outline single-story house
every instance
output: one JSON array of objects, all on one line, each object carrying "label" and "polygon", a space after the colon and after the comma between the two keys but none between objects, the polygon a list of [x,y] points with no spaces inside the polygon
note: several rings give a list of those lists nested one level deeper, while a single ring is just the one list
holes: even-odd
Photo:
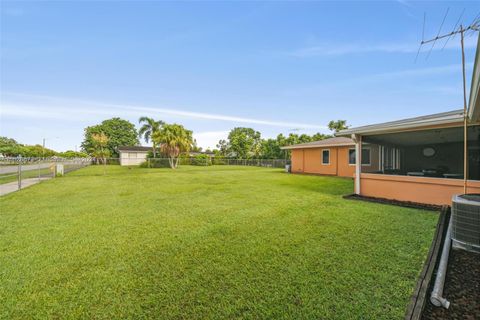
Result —
[{"label": "single-story house", "polygon": [[[366,196],[439,205],[451,203],[452,195],[462,193],[464,188],[464,144],[463,109],[449,112],[349,129],[339,132],[340,136],[351,136],[356,143],[356,150],[362,149],[365,144],[377,147],[380,151],[378,155],[379,166],[367,168],[359,165],[359,158],[355,167],[355,193]],[[468,130],[468,157],[467,188],[468,192],[480,193],[480,124],[477,120],[469,123]]]},{"label": "single-story house", "polygon": [[[348,129],[340,132],[336,136],[351,138],[355,143],[356,150],[362,150],[365,145],[377,147],[380,151],[378,155],[379,167],[365,167],[361,165],[362,161],[361,156],[356,159],[355,172],[355,193],[360,195],[397,200],[439,205],[450,204],[453,194],[472,193],[480,193],[480,46],[477,47],[468,106],[465,114],[464,109],[396,121],[377,124]],[[467,153],[467,171],[464,170],[464,157]],[[465,118],[468,130],[464,130],[464,124]],[[463,144],[466,140],[466,151]]]},{"label": "single-story house", "polygon": [[[280,148],[291,151],[291,171],[294,173],[304,173],[324,175],[332,175],[353,178],[355,173],[356,156],[355,143],[351,138],[345,137],[335,137],[317,141],[287,146]],[[378,168],[378,146],[370,146],[365,144],[362,149],[362,166],[369,169],[374,168]]]},{"label": "single-story house", "polygon": [[120,165],[125,166],[130,166],[139,165],[143,162],[146,161],[148,153],[152,151],[152,147],[138,146],[122,146],[118,147],[119,153]]}]

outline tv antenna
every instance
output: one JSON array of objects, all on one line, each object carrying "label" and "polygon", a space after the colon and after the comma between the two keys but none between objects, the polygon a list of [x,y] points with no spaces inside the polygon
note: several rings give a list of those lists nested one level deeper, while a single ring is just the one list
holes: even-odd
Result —
[{"label": "tv antenna", "polygon": [[[467,193],[468,167],[468,155],[467,132],[468,126],[467,105],[466,82],[465,57],[464,39],[467,32],[474,33],[480,31],[480,14],[477,15],[469,25],[465,26],[460,22],[463,15],[465,8],[462,12],[455,26],[451,32],[444,34],[440,34],[440,33],[449,11],[448,7],[436,37],[424,41],[426,14],[424,14],[422,38],[415,60],[417,59],[423,45],[432,44],[427,56],[427,60],[437,41],[443,39],[447,39],[442,49],[445,47],[449,40],[459,34],[460,37],[462,68],[463,94],[464,141],[464,193]],[[458,23],[460,23],[459,27],[457,29]]]}]

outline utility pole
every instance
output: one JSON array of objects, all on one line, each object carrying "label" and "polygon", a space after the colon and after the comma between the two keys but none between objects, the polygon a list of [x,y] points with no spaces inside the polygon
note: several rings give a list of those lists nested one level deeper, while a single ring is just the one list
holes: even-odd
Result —
[{"label": "utility pole", "polygon": [[47,139],[43,138],[42,151],[42,158],[46,157],[45,156],[45,140]]},{"label": "utility pole", "polygon": [[[466,86],[466,76],[465,63],[464,40],[464,31],[460,32],[461,42],[462,64],[463,91],[464,105],[464,186],[463,184],[464,190],[464,194],[468,193],[467,192],[468,168],[468,127],[467,120],[468,122],[467,109]],[[460,30],[464,30],[461,24],[460,26]]]}]

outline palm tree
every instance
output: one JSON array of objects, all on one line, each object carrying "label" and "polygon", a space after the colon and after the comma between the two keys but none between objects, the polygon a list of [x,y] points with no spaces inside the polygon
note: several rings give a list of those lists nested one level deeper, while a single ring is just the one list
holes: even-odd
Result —
[{"label": "palm tree", "polygon": [[193,142],[192,131],[185,129],[182,125],[174,124],[164,124],[160,129],[153,134],[152,139],[156,144],[161,146],[162,152],[168,156],[170,166],[172,169],[176,169],[178,165],[179,157],[181,153],[188,153],[192,146]]},{"label": "palm tree", "polygon": [[157,146],[155,142],[152,138],[155,133],[160,130],[160,128],[165,124],[162,120],[156,121],[152,118],[146,117],[143,117],[139,118],[139,123],[144,123],[140,129],[139,130],[139,137],[144,139],[147,144],[151,139],[152,141],[153,155],[154,159],[156,156],[156,152]]},{"label": "palm tree", "polygon": [[108,144],[109,140],[108,136],[107,136],[102,132],[101,132],[97,134],[92,134],[92,139],[94,143],[93,148],[93,154],[96,158],[98,164],[98,159],[101,158],[104,165],[104,176],[106,173],[106,165],[107,159],[106,159],[109,155],[109,150],[107,149],[106,148]]}]

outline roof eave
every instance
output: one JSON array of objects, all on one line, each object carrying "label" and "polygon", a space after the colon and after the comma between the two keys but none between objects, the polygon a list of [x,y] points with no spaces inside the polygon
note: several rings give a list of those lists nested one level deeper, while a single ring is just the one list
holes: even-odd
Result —
[{"label": "roof eave", "polygon": [[318,145],[297,145],[287,146],[281,147],[281,150],[303,149],[318,148],[338,147],[350,146],[354,146],[356,144],[352,143],[346,143],[342,144],[338,144]]},{"label": "roof eave", "polygon": [[472,76],[471,87],[469,101],[468,112],[468,116],[471,121],[480,121],[480,33],[479,35],[477,45],[475,58],[473,71]]},{"label": "roof eave", "polygon": [[147,152],[152,150],[152,148],[150,147],[146,147],[146,149],[137,149],[121,148],[120,147],[116,150],[121,151],[138,152]]},{"label": "roof eave", "polygon": [[376,126],[374,125],[366,127],[361,127],[343,130],[336,134],[336,136],[350,136],[353,134],[373,134],[392,133],[416,128],[420,129],[424,127],[440,125],[445,125],[459,123],[460,125],[463,120],[463,115],[458,115],[443,119],[433,119],[420,122],[404,122],[406,123],[387,125],[389,124],[380,125]]}]

